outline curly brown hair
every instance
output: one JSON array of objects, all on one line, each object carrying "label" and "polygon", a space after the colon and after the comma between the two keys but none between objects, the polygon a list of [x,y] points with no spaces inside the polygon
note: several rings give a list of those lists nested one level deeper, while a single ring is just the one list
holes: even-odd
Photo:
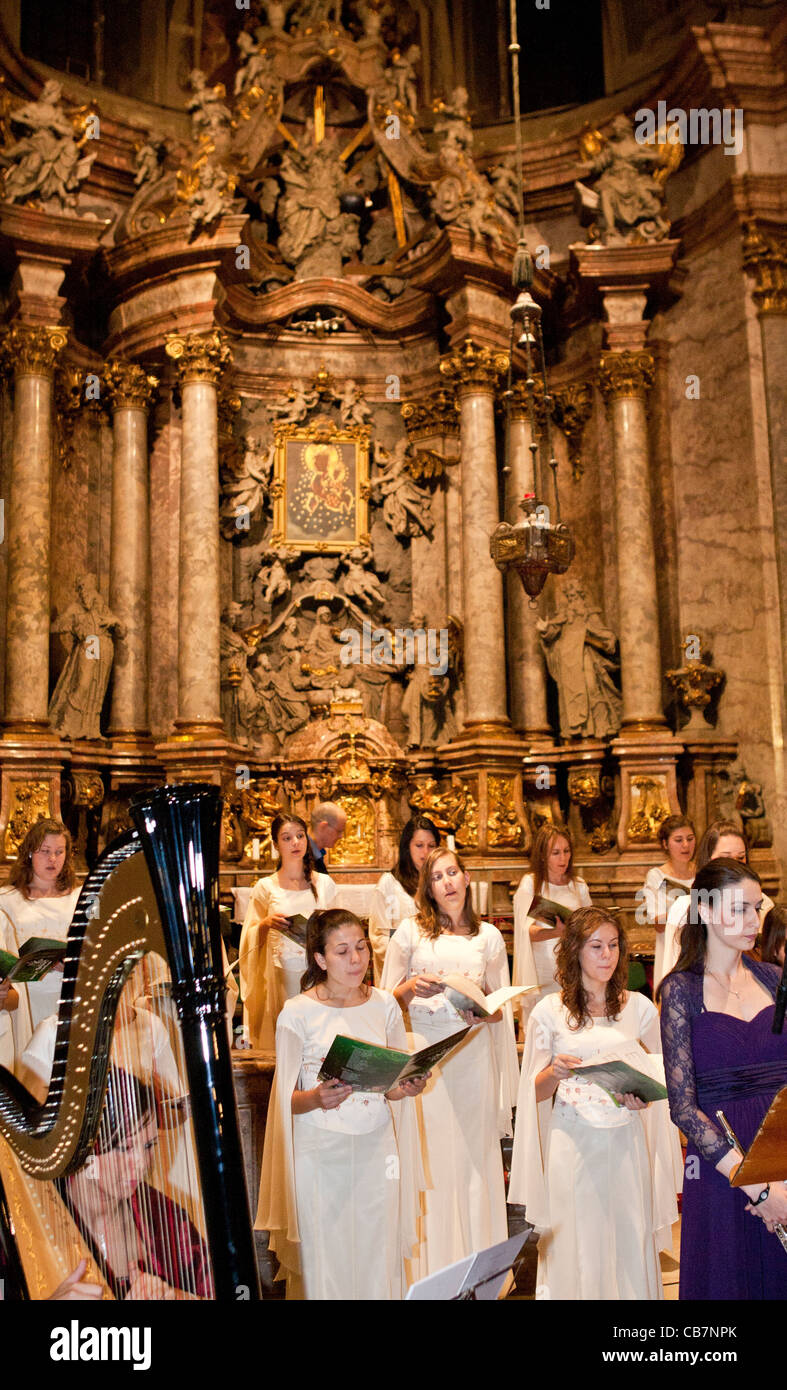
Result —
[{"label": "curly brown hair", "polygon": [[[462,873],[467,873],[464,863],[456,852],[443,846],[437,846],[429,855],[421,869],[416,897],[417,911],[416,920],[422,935],[432,939],[438,938],[446,927],[452,926],[450,920],[439,908],[433,893],[431,880],[435,864],[445,856],[453,859]],[[480,920],[475,911],[468,885],[463,911],[462,924],[468,928],[471,936],[478,935],[480,928]]]},{"label": "curly brown hair", "polygon": [[556,977],[561,990],[562,1001],[567,1010],[571,1031],[577,1031],[591,1021],[587,994],[583,984],[580,953],[590,936],[603,924],[610,924],[618,934],[619,954],[618,964],[606,987],[605,1015],[609,1020],[618,1018],[624,1006],[628,971],[628,943],[622,923],[602,908],[584,907],[573,912],[567,921],[556,952]]},{"label": "curly brown hair", "polygon": [[40,850],[46,837],[50,835],[64,837],[66,846],[66,855],[62,869],[54,883],[59,894],[64,895],[72,891],[76,886],[76,875],[73,862],[73,851],[72,838],[68,829],[62,821],[50,818],[43,818],[36,822],[27,833],[19,849],[18,856],[11,869],[8,882],[10,886],[18,890],[27,901],[30,897],[30,887],[33,877],[32,854]]}]

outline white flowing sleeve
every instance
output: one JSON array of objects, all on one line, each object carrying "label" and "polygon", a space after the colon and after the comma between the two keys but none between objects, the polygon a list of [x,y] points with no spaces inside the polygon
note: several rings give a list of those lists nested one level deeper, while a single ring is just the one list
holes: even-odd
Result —
[{"label": "white flowing sleeve", "polygon": [[272,1022],[267,1028],[268,1035],[263,1042],[268,991],[266,963],[269,932],[259,925],[269,914],[271,896],[268,883],[261,878],[252,890],[242,928],[239,949],[239,979],[241,995],[244,1006],[244,1026],[253,1047],[272,1046]]},{"label": "white flowing sleeve", "polygon": [[[672,1227],[678,1218],[676,1194],[682,1190],[683,1164],[678,1130],[670,1118],[668,1099],[650,1103],[647,1109],[640,1112],[651,1166],[653,1186],[653,1227],[658,1249],[672,1251]],[[658,1012],[653,1004],[643,995],[637,994],[635,998],[639,1014],[639,1037],[652,1056],[649,1069],[665,1085],[661,1046],[661,1036]]]},{"label": "white flowing sleeve", "polygon": [[[484,1025],[491,1030],[498,1073],[498,1124],[501,1137],[512,1135],[512,1111],[516,1103],[519,1080],[519,1067],[515,1036],[512,1001],[503,1005],[501,1021]],[[498,929],[489,924],[484,924],[489,934],[484,984],[487,994],[511,985],[507,953],[504,940]]]},{"label": "white flowing sleeve", "polygon": [[592,906],[592,901],[589,889],[586,883],[582,878],[575,880],[579,901],[581,907],[588,907]]},{"label": "white flowing sleeve", "polygon": [[[648,871],[640,893],[640,900],[645,913],[645,921],[652,926],[659,916],[659,889],[664,879],[664,875],[657,865]],[[666,908],[666,898],[663,894],[663,907]]]},{"label": "white flowing sleeve", "polygon": [[[411,1261],[422,1238],[419,1228],[419,1218],[421,1214],[421,1194],[428,1186],[423,1161],[418,1118],[419,1099],[408,1097],[391,1103],[400,1164],[400,1207],[402,1258]],[[388,1046],[404,1051],[413,1051],[400,1007],[392,995],[386,993],[386,1041]]]},{"label": "white flowing sleeve", "polygon": [[549,1202],[544,1167],[552,1110],[552,1098],[537,1104],[534,1082],[539,1073],[550,1064],[555,1054],[555,1043],[553,1003],[555,996],[547,996],[536,1005],[531,1016],[526,1039],[518,1093],[516,1123],[508,1201],[525,1206],[526,1219],[542,1231],[550,1226]]},{"label": "white flowing sleeve", "polygon": [[513,901],[514,915],[514,940],[513,983],[538,987],[538,977],[529,929],[532,921],[527,913],[534,896],[534,882],[532,874],[527,874],[522,879],[515,893]]},{"label": "white flowing sleeve", "polygon": [[397,928],[390,940],[381,979],[381,989],[392,992],[400,984],[409,978],[412,952],[412,932],[414,925],[414,919],[405,919]]},{"label": "white flowing sleeve", "polygon": [[663,936],[663,955],[661,959],[661,971],[658,975],[654,964],[654,990],[660,982],[674,967],[677,962],[680,951],[680,931],[685,922],[689,910],[691,898],[688,893],[675,899],[668,912],[665,930]]},{"label": "white flowing sleeve", "polygon": [[369,937],[372,948],[375,984],[379,984],[382,974],[393,922],[391,898],[385,890],[390,888],[392,875],[384,873],[373,890],[369,920]]},{"label": "white flowing sleeve", "polygon": [[334,905],[339,892],[339,888],[335,881],[328,875],[319,873],[314,875],[318,890],[315,908],[322,910],[330,908]]},{"label": "white flowing sleeve", "polygon": [[276,1028],[276,1066],[267,1115],[258,1205],[254,1229],[269,1231],[270,1246],[288,1276],[300,1274],[300,1241],[296,1195],[293,1134],[292,1095],[298,1084],[303,1055],[303,1041],[285,1009],[279,1017]]}]

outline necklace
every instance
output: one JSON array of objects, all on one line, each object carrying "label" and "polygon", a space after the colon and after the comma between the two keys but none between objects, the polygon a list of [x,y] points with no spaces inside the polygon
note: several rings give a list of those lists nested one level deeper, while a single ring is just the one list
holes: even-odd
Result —
[{"label": "necklace", "polygon": [[739,999],[741,996],[740,992],[732,988],[731,984],[727,983],[723,980],[713,971],[706,967],[704,974],[709,975],[717,981],[722,987],[727,989],[728,993]]}]

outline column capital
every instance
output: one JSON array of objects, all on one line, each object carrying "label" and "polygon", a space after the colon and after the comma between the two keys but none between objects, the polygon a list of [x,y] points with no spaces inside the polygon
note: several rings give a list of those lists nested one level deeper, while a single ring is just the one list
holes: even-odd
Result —
[{"label": "column capital", "polygon": [[108,396],[112,410],[131,409],[148,410],[160,381],[157,377],[149,374],[140,365],[119,360],[111,360],[106,363],[101,374],[101,383]]},{"label": "column capital", "polygon": [[467,337],[462,345],[440,360],[440,371],[453,386],[459,397],[467,394],[494,393],[501,375],[508,370],[509,358],[507,353],[484,344],[480,345]]},{"label": "column capital", "polygon": [[165,352],[176,364],[180,386],[195,382],[217,383],[223,370],[232,361],[232,354],[225,335],[218,329],[206,334],[167,334]]},{"label": "column capital", "polygon": [[56,360],[68,342],[68,330],[58,326],[35,326],[12,323],[0,341],[0,365],[16,377],[28,375],[53,377]]},{"label": "column capital", "polygon": [[[529,404],[528,393],[524,379],[520,377],[512,381],[510,398],[505,391],[499,398],[498,403],[504,413],[508,404],[509,418],[513,421],[529,420]],[[533,381],[533,390],[537,424],[543,429],[545,421],[544,388],[541,376],[534,376]]]},{"label": "column capital", "polygon": [[612,400],[628,397],[643,397],[653,383],[655,372],[655,362],[653,356],[647,351],[625,351],[622,352],[603,353],[600,358],[599,377],[599,389],[608,405]]},{"label": "column capital", "polygon": [[755,278],[752,295],[760,315],[787,314],[787,225],[766,225],[753,219],[745,225],[743,240],[743,261],[746,271]]},{"label": "column capital", "polygon": [[460,427],[460,414],[455,394],[443,385],[419,400],[407,400],[402,403],[401,411],[408,437],[412,440],[432,437],[438,435],[458,435]]}]

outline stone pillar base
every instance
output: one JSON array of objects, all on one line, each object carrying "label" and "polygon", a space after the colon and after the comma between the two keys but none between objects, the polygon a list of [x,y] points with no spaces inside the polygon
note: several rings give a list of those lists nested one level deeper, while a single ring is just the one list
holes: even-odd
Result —
[{"label": "stone pillar base", "polygon": [[63,743],[48,730],[48,738],[17,739],[6,736],[0,743],[0,863],[10,863],[16,859],[19,846],[32,825],[43,817],[59,818],[61,814],[61,784]]},{"label": "stone pillar base", "polygon": [[693,821],[698,839],[710,823],[724,817],[718,800],[715,781],[718,774],[735,760],[738,750],[737,741],[718,738],[705,725],[706,733],[693,731],[688,726],[681,731],[685,751],[682,761],[681,772],[685,774],[687,790],[686,814]]},{"label": "stone pillar base", "polygon": [[472,857],[477,854],[525,854],[530,837],[522,786],[522,744],[507,724],[486,722],[466,727],[456,739],[437,751],[435,760],[440,770],[451,775],[453,784],[467,793],[467,805],[462,826],[457,835],[457,845]]},{"label": "stone pillar base", "polygon": [[644,849],[659,850],[658,828],[666,816],[680,812],[677,790],[676,762],[685,745],[671,733],[634,731],[625,730],[611,743],[611,750],[618,760],[620,775],[620,813],[617,831],[617,842],[620,852],[640,852]]}]

